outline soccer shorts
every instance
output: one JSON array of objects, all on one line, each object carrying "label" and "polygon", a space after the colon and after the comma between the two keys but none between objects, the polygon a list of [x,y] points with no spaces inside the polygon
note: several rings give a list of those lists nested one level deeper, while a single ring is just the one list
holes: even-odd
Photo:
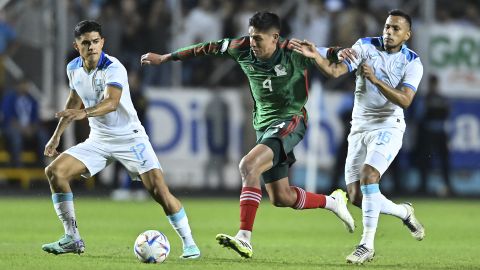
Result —
[{"label": "soccer shorts", "polygon": [[362,167],[365,163],[375,168],[380,174],[381,177],[390,165],[398,153],[402,145],[403,131],[397,128],[385,128],[369,131],[354,131],[349,134],[348,139],[348,151],[345,166],[345,180],[347,185],[360,180]]},{"label": "soccer shorts", "polygon": [[290,119],[280,120],[276,121],[264,130],[256,132],[257,140],[257,144],[264,144],[273,150],[274,154],[274,163],[272,168],[262,174],[263,181],[266,183],[270,183],[281,179],[287,177],[289,168],[296,160],[293,151],[294,147],[303,139],[306,129],[306,125],[303,117],[299,116],[294,116]]},{"label": "soccer shorts", "polygon": [[65,152],[79,160],[85,165],[89,173],[81,176],[86,177],[95,175],[115,160],[121,163],[127,170],[132,180],[139,180],[140,175],[152,169],[162,169],[157,157],[147,136],[140,137],[124,139],[120,138],[111,139],[107,141],[95,138],[89,138],[85,141],[66,150]]}]

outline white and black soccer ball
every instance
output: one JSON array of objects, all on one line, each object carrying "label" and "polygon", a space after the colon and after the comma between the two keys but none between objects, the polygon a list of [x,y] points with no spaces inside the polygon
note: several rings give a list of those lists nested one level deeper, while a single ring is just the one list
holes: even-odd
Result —
[{"label": "white and black soccer ball", "polygon": [[134,254],[141,262],[146,263],[161,263],[165,261],[169,254],[170,250],[170,244],[166,236],[162,233],[158,231],[154,230],[147,230],[139,235],[135,241],[134,246]]}]

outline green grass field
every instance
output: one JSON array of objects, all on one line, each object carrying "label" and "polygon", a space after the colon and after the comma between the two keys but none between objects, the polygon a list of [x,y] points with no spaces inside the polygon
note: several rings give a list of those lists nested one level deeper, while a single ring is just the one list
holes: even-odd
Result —
[{"label": "green grass field", "polygon": [[[55,240],[63,233],[63,228],[55,214],[49,198],[40,199],[28,198],[0,198],[0,269],[155,269],[336,269],[359,268],[345,263],[345,256],[353,250],[361,235],[361,219],[359,209],[350,207],[358,225],[355,234],[349,234],[333,214],[320,210],[298,211],[276,208],[264,202],[259,209],[253,235],[254,256],[251,260],[242,259],[232,252],[217,245],[215,235],[220,232],[234,234],[238,227],[238,201],[233,199],[183,199],[197,243],[202,251],[202,258],[193,262],[177,259],[181,252],[181,242],[166,220],[160,207],[153,202],[114,202],[104,199],[88,198],[77,196],[75,202],[79,230],[86,243],[86,252],[80,256],[71,254],[57,256],[44,253],[40,248],[43,243]],[[377,269],[480,269],[480,201],[414,200],[417,217],[425,224],[427,236],[422,242],[415,241],[398,219],[381,215],[376,241],[376,257],[373,262],[361,267]],[[160,265],[149,265],[138,262],[132,251],[133,242],[138,234],[146,229],[156,229],[164,232],[169,238],[172,250],[166,262]]]}]

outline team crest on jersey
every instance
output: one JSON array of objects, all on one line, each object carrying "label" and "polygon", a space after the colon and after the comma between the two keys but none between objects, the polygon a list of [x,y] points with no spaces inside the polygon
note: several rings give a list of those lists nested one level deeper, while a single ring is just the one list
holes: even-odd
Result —
[{"label": "team crest on jersey", "polygon": [[101,78],[94,77],[93,84],[94,82],[94,88],[95,94],[97,99],[99,99],[103,93],[104,89],[104,80]]},{"label": "team crest on jersey", "polygon": [[274,69],[276,73],[277,78],[279,76],[283,76],[287,75],[286,69],[283,65],[279,64],[275,66]]}]

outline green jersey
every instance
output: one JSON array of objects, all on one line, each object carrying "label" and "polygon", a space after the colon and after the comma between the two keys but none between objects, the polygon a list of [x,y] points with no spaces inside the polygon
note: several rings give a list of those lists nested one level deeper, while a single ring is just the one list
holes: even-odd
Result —
[{"label": "green jersey", "polygon": [[207,55],[231,57],[239,64],[249,80],[251,94],[254,100],[253,125],[256,130],[263,130],[276,120],[285,119],[289,119],[297,115],[303,116],[306,122],[307,117],[307,113],[304,107],[308,97],[308,87],[307,68],[314,64],[314,60],[297,53],[290,49],[288,45],[289,41],[281,38],[275,52],[270,59],[263,61],[256,58],[253,53],[250,46],[250,40],[249,36],[233,39],[228,38],[217,41],[206,42],[179,49],[172,54],[173,60],[184,60],[193,57]]}]

